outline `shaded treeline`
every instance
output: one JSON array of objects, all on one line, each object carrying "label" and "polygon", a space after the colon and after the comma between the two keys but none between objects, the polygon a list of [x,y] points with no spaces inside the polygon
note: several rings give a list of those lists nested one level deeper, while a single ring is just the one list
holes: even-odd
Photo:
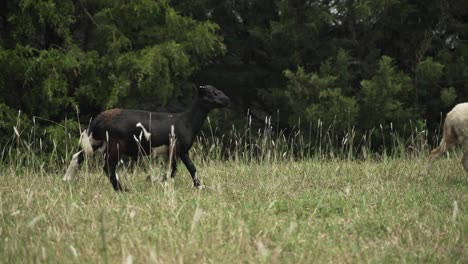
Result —
[{"label": "shaded treeline", "polygon": [[[112,1],[96,0],[63,0],[57,1],[7,0],[0,3],[0,141],[4,142],[11,136],[18,121],[18,110],[23,111],[20,118],[29,119],[36,116],[76,128],[76,109],[84,125],[90,117],[107,108],[118,107],[178,111],[191,100],[194,85],[211,84],[226,92],[235,103],[232,110],[214,113],[211,120],[219,133],[229,134],[233,125],[242,128],[249,122],[246,113],[262,126],[266,116],[270,117],[275,131],[302,128],[304,132],[316,135],[325,131],[332,134],[332,144],[339,144],[351,131],[358,138],[375,136],[375,142],[383,142],[386,132],[405,139],[417,130],[435,131],[442,117],[454,104],[468,100],[468,2],[449,0],[384,0],[362,1],[331,0],[315,1],[295,0],[259,1],[237,0]],[[37,119],[40,125],[49,126],[55,124]]]}]

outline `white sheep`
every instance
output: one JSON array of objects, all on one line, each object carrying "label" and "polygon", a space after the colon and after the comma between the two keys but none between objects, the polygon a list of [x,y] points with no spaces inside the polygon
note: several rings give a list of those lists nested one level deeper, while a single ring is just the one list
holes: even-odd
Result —
[{"label": "white sheep", "polygon": [[434,161],[439,158],[447,152],[449,148],[457,144],[462,146],[464,150],[464,154],[462,160],[463,167],[468,173],[468,103],[462,103],[456,105],[447,115],[444,122],[443,131],[443,137],[440,146],[431,151],[431,153],[428,158],[426,169],[427,173],[430,169]]}]

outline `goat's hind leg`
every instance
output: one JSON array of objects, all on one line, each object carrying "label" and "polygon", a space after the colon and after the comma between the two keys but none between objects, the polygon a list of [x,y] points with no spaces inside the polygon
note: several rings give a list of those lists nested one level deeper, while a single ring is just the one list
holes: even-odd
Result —
[{"label": "goat's hind leg", "polygon": [[[170,171],[170,176],[172,180],[175,176],[177,172],[177,163],[178,161],[176,157],[174,156],[171,161],[168,153],[166,157],[166,162],[169,163],[169,162],[171,163],[170,166],[171,166]],[[164,183],[167,179],[168,174],[166,170],[164,173],[163,171],[161,178],[159,178],[156,176],[150,176],[152,175],[147,176],[147,181],[154,182],[158,182],[156,181],[160,180]]]},{"label": "goat's hind leg", "polygon": [[118,159],[108,158],[106,161],[104,168],[103,168],[109,179],[115,191],[126,191],[121,185],[118,177],[116,172],[117,162],[118,164]]},{"label": "goat's hind leg", "polygon": [[171,167],[171,178],[174,178],[176,174],[177,170],[177,159],[175,156],[172,160]]},{"label": "goat's hind leg", "polygon": [[[177,171],[177,159],[178,155],[175,150],[175,147],[173,147],[172,152],[169,148],[166,158],[169,165],[170,163],[170,175],[172,181],[175,176]],[[169,173],[167,173],[163,175],[163,181],[167,180],[167,177]]]}]

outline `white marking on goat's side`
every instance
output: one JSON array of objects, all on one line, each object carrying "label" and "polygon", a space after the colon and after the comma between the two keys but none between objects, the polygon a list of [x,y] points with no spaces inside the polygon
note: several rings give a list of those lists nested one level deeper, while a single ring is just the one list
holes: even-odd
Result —
[{"label": "white marking on goat's side", "polygon": [[152,153],[157,156],[159,155],[163,155],[167,153],[168,151],[168,146],[166,145],[162,145],[154,148],[152,148]]},{"label": "white marking on goat's side", "polygon": [[62,180],[65,181],[72,181],[75,176],[79,165],[78,162],[78,158],[79,154],[84,150],[81,150],[73,155],[72,159],[68,168]]},{"label": "white marking on goat's side", "polygon": [[175,126],[173,125],[171,125],[171,136],[173,136],[174,138],[175,134]]},{"label": "white marking on goat's side", "polygon": [[151,135],[141,123],[142,122],[140,122],[136,124],[136,127],[140,127],[142,130],[146,139],[147,140],[149,141]]}]

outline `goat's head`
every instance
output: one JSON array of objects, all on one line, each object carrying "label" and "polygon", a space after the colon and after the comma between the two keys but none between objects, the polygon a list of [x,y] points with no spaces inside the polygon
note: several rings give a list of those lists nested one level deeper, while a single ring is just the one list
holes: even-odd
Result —
[{"label": "goat's head", "polygon": [[220,108],[229,106],[230,102],[230,99],[222,92],[213,86],[209,85],[204,85],[206,86],[200,86],[198,90],[198,93],[199,97],[203,103],[211,108]]}]

